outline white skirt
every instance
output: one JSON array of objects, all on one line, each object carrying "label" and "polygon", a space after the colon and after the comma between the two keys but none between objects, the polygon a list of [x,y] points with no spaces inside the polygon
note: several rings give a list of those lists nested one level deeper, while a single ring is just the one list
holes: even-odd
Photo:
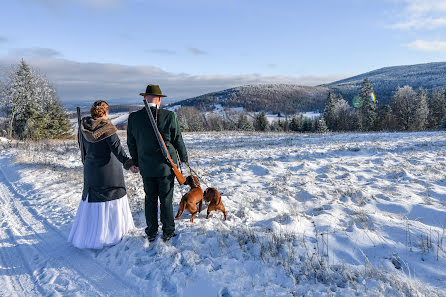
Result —
[{"label": "white skirt", "polygon": [[106,246],[116,245],[128,231],[135,228],[128,201],[127,194],[121,198],[112,201],[88,203],[88,195],[85,201],[81,200],[68,240],[77,248],[87,248],[100,249]]}]

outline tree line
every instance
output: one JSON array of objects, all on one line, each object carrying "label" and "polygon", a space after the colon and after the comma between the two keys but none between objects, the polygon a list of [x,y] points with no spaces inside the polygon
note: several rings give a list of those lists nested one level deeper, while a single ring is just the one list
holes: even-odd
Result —
[{"label": "tree line", "polygon": [[420,88],[416,91],[410,86],[397,87],[391,99],[390,104],[379,104],[379,99],[375,99],[373,87],[370,81],[366,78],[363,82],[358,96],[354,97],[350,106],[347,102],[340,94],[329,93],[323,116],[330,131],[414,131],[433,130],[446,128],[445,115],[446,117],[446,107],[445,90],[442,88],[435,89],[429,93],[425,88]]},{"label": "tree line", "polygon": [[250,113],[232,111],[226,110],[226,117],[215,114],[207,115],[196,108],[189,106],[178,108],[177,112],[180,126],[183,131],[221,131],[225,130],[234,131],[251,131],[274,132],[312,132],[325,133],[329,131],[323,118],[313,119],[301,116],[288,117],[284,117],[279,114],[279,118],[269,123],[265,112],[261,112],[254,115]]},{"label": "tree line", "polygon": [[420,88],[415,92],[410,86],[399,87],[395,90],[390,104],[379,104],[379,98],[375,98],[373,86],[366,77],[363,82],[358,95],[354,97],[350,105],[340,94],[329,92],[322,118],[310,119],[302,116],[282,117],[269,123],[265,113],[261,112],[256,114],[231,112],[227,108],[225,117],[214,114],[209,115],[192,106],[183,106],[177,110],[181,128],[185,131],[213,131],[228,130],[251,131],[315,132],[319,133],[345,131],[411,131],[434,130],[446,127],[446,109],[445,90],[441,88],[436,89],[429,93],[426,89]]},{"label": "tree line", "polygon": [[4,80],[0,82],[0,111],[4,118],[0,123],[0,134],[7,134],[10,138],[39,140],[44,139],[48,139],[65,138],[70,136],[72,127],[67,116],[67,113],[56,94],[55,89],[45,77],[36,70],[31,67],[22,59],[18,64],[12,65],[6,74]]}]

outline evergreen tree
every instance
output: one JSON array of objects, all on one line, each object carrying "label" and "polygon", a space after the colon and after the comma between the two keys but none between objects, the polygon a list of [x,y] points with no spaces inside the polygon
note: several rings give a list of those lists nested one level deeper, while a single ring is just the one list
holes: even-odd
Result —
[{"label": "evergreen tree", "polygon": [[326,103],[323,117],[330,131],[337,131],[336,122],[335,107],[337,102],[337,98],[335,94],[334,93],[330,91],[328,94],[327,102]]},{"label": "evergreen tree", "polygon": [[267,131],[269,127],[269,125],[268,121],[264,112],[262,112],[256,116],[254,120],[254,127],[256,131]]},{"label": "evergreen tree", "polygon": [[302,131],[304,132],[308,132],[312,131],[312,125],[313,127],[311,119],[304,117],[303,120]]},{"label": "evergreen tree", "polygon": [[428,105],[429,107],[429,115],[428,120],[429,124],[429,128],[434,129],[436,129],[440,127],[443,119],[445,118],[446,114],[446,107],[445,90],[443,89],[437,89],[432,92],[432,96],[430,100]]},{"label": "evergreen tree", "polygon": [[323,117],[321,118],[316,120],[317,125],[315,126],[317,127],[316,130],[317,133],[321,133],[324,134],[329,132],[328,128]]},{"label": "evergreen tree", "polygon": [[371,95],[373,92],[373,87],[369,80],[365,78],[362,84],[359,95],[362,100],[363,104],[361,108],[361,128],[365,131],[369,131],[375,128],[376,121],[377,117],[376,108],[376,101],[372,100]]},{"label": "evergreen tree", "polygon": [[377,125],[377,130],[380,131],[386,130],[386,131],[395,129],[395,125],[393,119],[391,106],[386,104],[387,105],[381,105],[378,109],[377,114],[378,114],[376,127]]},{"label": "evergreen tree", "polygon": [[242,113],[239,116],[239,118],[237,124],[237,128],[242,131],[253,131],[254,129],[252,122],[250,121],[249,120],[246,114]]},{"label": "evergreen tree", "polygon": [[302,128],[301,122],[298,117],[293,117],[290,123],[290,130],[296,132],[300,132]]},{"label": "evergreen tree", "polygon": [[14,135],[20,138],[29,138],[33,139],[54,138],[66,137],[70,134],[71,126],[66,116],[66,112],[56,97],[56,92],[47,79],[34,70],[22,59],[18,65],[13,65],[9,73],[0,97],[7,114],[9,121],[9,135],[10,139]]},{"label": "evergreen tree", "polygon": [[274,120],[271,124],[269,130],[274,132],[278,132],[283,131],[283,128],[281,126],[280,120]]}]

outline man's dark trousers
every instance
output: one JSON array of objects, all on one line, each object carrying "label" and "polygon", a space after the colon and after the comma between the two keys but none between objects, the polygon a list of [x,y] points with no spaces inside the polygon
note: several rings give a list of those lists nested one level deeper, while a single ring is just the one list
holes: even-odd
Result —
[{"label": "man's dark trousers", "polygon": [[162,177],[143,177],[145,196],[145,213],[147,228],[144,230],[149,237],[158,233],[158,197],[160,201],[160,218],[162,225],[163,235],[170,235],[174,232],[175,228],[172,203],[174,187],[174,176],[172,173],[171,175]]}]

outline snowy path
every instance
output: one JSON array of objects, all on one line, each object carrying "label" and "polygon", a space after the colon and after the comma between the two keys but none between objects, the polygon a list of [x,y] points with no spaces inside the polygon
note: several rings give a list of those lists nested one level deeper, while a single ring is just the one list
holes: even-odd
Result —
[{"label": "snowy path", "polygon": [[22,194],[21,188],[9,181],[5,172],[8,165],[8,159],[1,159],[0,164],[0,225],[0,296],[123,296],[138,295],[138,289],[128,283],[124,283],[117,275],[95,261],[91,252],[79,250],[71,246],[66,240],[67,236],[55,226],[48,222],[47,218],[39,214],[34,206],[30,207],[29,200],[38,198]]}]

